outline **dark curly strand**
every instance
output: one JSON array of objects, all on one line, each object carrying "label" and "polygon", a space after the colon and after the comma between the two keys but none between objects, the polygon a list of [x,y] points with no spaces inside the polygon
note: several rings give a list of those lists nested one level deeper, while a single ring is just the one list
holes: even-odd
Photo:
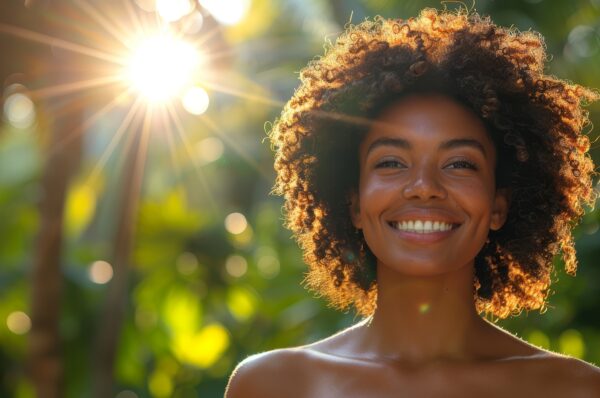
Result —
[{"label": "dark curly strand", "polygon": [[465,104],[483,120],[495,143],[498,154],[496,177],[498,187],[508,187],[511,195],[508,219],[501,230],[490,232],[488,242],[476,258],[475,301],[478,310],[503,318],[526,309],[543,309],[547,298],[555,256],[561,252],[568,273],[574,274],[577,266],[571,230],[583,214],[583,205],[593,203],[592,176],[594,168],[588,153],[589,139],[580,132],[590,122],[581,104],[598,99],[598,93],[544,74],[545,50],[543,38],[535,32],[520,32],[494,25],[490,19],[462,11],[455,13],[424,9],[418,17],[403,21],[379,18],[349,27],[327,51],[300,72],[301,84],[277,120],[271,133],[272,144],[276,150],[275,168],[278,173],[274,191],[284,196],[287,222],[303,249],[309,272],[305,281],[310,288],[327,297],[334,306],[343,309],[354,304],[360,313],[367,315],[373,312],[377,292],[374,257],[361,235],[351,224],[348,197],[358,186],[358,147],[372,119],[392,100],[411,92],[441,92]]}]

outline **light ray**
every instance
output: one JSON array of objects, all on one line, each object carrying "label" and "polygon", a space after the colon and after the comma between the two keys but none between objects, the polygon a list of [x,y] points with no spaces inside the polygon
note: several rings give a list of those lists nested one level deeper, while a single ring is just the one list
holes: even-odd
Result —
[{"label": "light ray", "polygon": [[134,36],[139,36],[143,35],[146,31],[141,21],[133,7],[130,1],[124,1],[125,8],[129,16],[130,20],[134,26],[134,30],[135,34]]},{"label": "light ray", "polygon": [[120,94],[101,108],[96,111],[82,122],[80,126],[72,130],[60,141],[56,145],[49,153],[49,156],[53,156],[55,152],[59,151],[70,143],[78,135],[85,131],[97,122],[102,117],[110,111],[120,102],[130,94],[132,90],[126,90]]},{"label": "light ray", "polygon": [[285,103],[281,101],[269,98],[254,94],[244,92],[240,90],[224,86],[223,85],[205,80],[201,80],[200,83],[203,86],[210,89],[235,96],[241,98],[255,101],[277,108],[281,108]]},{"label": "light ray", "polygon": [[163,105],[160,109],[160,120],[165,132],[169,149],[170,157],[171,162],[177,176],[178,180],[182,179],[182,173],[180,165],[177,161],[176,154],[176,148],[173,136],[174,134],[171,123],[169,123],[169,117],[166,109]]},{"label": "light ray", "polygon": [[[142,185],[144,174],[145,163],[148,152],[150,134],[153,111],[152,107],[145,107],[146,113],[145,111],[141,134],[139,142],[138,151],[137,162],[134,166],[136,169],[134,175],[137,181],[132,181],[132,185],[133,184],[140,189]],[[139,192],[135,195],[139,197]]]},{"label": "light ray", "polygon": [[90,48],[85,46],[61,39],[22,28],[1,23],[0,24],[0,33],[4,33],[31,41],[56,47],[69,51],[117,64],[124,65],[124,60],[120,57],[107,53],[97,49]]},{"label": "light ray", "polygon": [[128,47],[128,45],[124,39],[126,35],[124,31],[120,31],[116,25],[111,23],[101,12],[92,5],[85,0],[74,0],[75,4],[90,17],[116,39],[125,46]]},{"label": "light ray", "polygon": [[230,137],[226,134],[222,133],[218,128],[217,124],[207,115],[203,115],[200,119],[207,127],[221,138],[243,159],[263,178],[270,182],[271,176],[267,171],[262,169],[259,163],[245,152],[241,146]]},{"label": "light ray", "polygon": [[205,176],[202,171],[201,167],[196,160],[197,158],[193,153],[186,136],[179,116],[173,108],[171,104],[167,104],[166,106],[169,113],[181,140],[188,155],[198,174],[200,182],[206,194],[212,212],[217,213],[219,212],[218,207],[212,195],[212,191]]},{"label": "light ray", "polygon": [[154,19],[146,18],[147,14],[140,16],[133,7],[130,1],[125,1],[126,10],[129,15],[130,19],[135,25],[135,29],[136,35],[132,36],[137,39],[141,37],[146,37],[159,32],[163,31],[163,29],[159,29],[163,26],[159,22],[157,25],[156,21],[157,15],[154,13],[150,16],[155,18]]},{"label": "light ray", "polygon": [[196,40],[192,43],[196,48],[200,48],[210,39],[220,32],[221,28],[220,25],[216,24],[213,28],[201,36]]},{"label": "light ray", "polygon": [[375,125],[380,125],[383,127],[395,127],[392,124],[379,122],[367,117],[350,115],[336,112],[332,112],[320,110],[314,110],[309,112],[321,118],[345,122],[349,124],[353,124],[367,128],[369,128]]},{"label": "light ray", "polygon": [[29,94],[34,98],[39,100],[68,94],[86,89],[104,86],[122,81],[122,77],[114,75],[112,76],[107,76],[73,82],[64,83],[29,91]]},{"label": "light ray", "polygon": [[95,182],[103,168],[127,129],[132,123],[131,123],[142,103],[141,99],[138,98],[131,107],[118,128],[107,147],[94,167],[88,179],[89,182]]}]

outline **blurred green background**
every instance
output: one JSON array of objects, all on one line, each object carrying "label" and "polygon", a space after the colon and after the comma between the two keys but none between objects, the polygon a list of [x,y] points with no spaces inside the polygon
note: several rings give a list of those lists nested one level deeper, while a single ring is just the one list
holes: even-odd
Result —
[{"label": "blurred green background", "polygon": [[[408,18],[427,6],[456,9],[461,3],[411,0],[244,0],[187,2],[142,0],[108,1],[76,0],[51,2],[4,0],[0,6],[0,41],[3,120],[0,129],[0,396],[34,397],[35,386],[27,375],[36,369],[59,386],[55,391],[70,397],[101,396],[102,371],[114,374],[114,397],[222,397],[228,376],[236,364],[251,353],[315,341],[358,320],[353,313],[337,313],[300,286],[305,270],[298,247],[281,224],[281,199],[268,194],[274,181],[272,156],[265,132],[297,85],[298,71],[315,56],[323,53],[324,40],[334,40],[348,21],[357,22],[376,15]],[[576,278],[565,275],[559,262],[549,306],[545,314],[527,313],[497,323],[534,344],[600,364],[600,210],[588,212],[576,233],[579,267]],[[474,8],[502,25],[539,31],[545,37],[550,58],[547,72],[586,86],[600,88],[600,0],[478,0]],[[195,74],[196,103],[173,98],[167,106],[154,106],[151,117],[145,104],[136,107],[137,92],[128,92],[124,81],[110,79],[133,46],[132,32],[148,32],[158,29],[172,30],[204,53],[205,61]],[[30,348],[35,327],[42,339],[55,323],[59,340],[43,340],[51,346],[45,354]],[[593,158],[600,164],[599,131],[591,131]],[[592,121],[600,125],[600,105],[589,106]],[[45,355],[53,358],[59,369],[40,364]],[[45,317],[38,326],[35,307]],[[145,159],[143,173],[134,163]]]}]

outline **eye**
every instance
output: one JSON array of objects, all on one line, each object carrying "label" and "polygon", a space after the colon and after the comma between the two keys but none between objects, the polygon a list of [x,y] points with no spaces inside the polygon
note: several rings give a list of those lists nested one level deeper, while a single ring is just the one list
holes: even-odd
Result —
[{"label": "eye", "polygon": [[401,162],[397,160],[391,159],[385,159],[376,164],[375,168],[406,168],[406,165],[405,165]]},{"label": "eye", "polygon": [[472,162],[465,160],[458,160],[452,162],[446,166],[445,167],[445,168],[454,169],[465,169],[478,170],[477,165]]}]

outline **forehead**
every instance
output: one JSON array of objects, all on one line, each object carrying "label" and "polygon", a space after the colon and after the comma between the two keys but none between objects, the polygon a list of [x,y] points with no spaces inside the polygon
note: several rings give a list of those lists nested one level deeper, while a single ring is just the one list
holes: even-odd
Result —
[{"label": "forehead", "polygon": [[375,120],[363,141],[361,147],[366,147],[375,140],[383,136],[398,137],[408,140],[417,144],[421,142],[427,145],[433,145],[437,142],[442,142],[454,139],[474,139],[479,141],[493,152],[493,144],[484,124],[474,112],[459,102],[447,96],[436,94],[413,94],[387,105]]}]

